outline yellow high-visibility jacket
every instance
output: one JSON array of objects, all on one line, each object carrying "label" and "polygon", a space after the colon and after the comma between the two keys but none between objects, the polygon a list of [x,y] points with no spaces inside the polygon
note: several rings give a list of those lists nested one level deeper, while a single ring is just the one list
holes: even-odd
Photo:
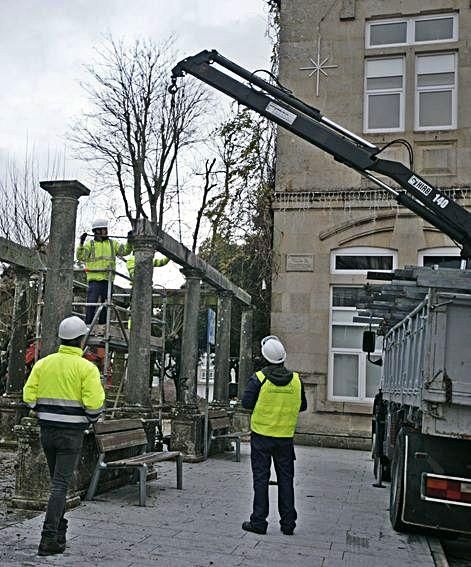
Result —
[{"label": "yellow high-visibility jacket", "polygon": [[52,426],[79,429],[86,429],[90,422],[96,421],[103,410],[105,395],[100,379],[99,371],[95,365],[82,357],[83,353],[81,348],[61,345],[57,353],[51,354],[36,362],[23,389],[23,400],[36,412],[40,423]]},{"label": "yellow high-visibility jacket", "polygon": [[[121,244],[117,241],[112,239],[106,239],[102,241],[98,240],[90,240],[83,245],[79,245],[76,252],[77,260],[85,263],[87,270],[114,270],[116,266],[116,256],[122,257],[132,253],[132,243]],[[87,281],[102,281],[108,279],[108,271],[87,271]]]},{"label": "yellow high-visibility jacket", "polygon": [[[135,257],[136,256],[132,255],[127,259],[126,264],[129,274],[129,276],[132,280],[134,278],[135,264]],[[164,266],[169,263],[170,259],[166,257],[159,259],[154,259],[153,264],[154,267],[160,267]]]},{"label": "yellow high-visibility jacket", "polygon": [[251,417],[251,430],[261,435],[282,438],[289,438],[294,436],[298,417],[301,405],[301,381],[298,373],[294,371],[291,381],[285,385],[279,387],[266,379],[263,372],[259,371],[255,374],[262,384],[254,410]]}]

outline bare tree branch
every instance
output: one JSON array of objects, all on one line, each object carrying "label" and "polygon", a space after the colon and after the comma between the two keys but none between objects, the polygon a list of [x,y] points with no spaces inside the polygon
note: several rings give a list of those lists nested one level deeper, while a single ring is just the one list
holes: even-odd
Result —
[{"label": "bare tree branch", "polygon": [[201,117],[209,97],[199,82],[189,80],[173,97],[167,90],[171,64],[175,60],[171,38],[159,46],[150,41],[137,41],[130,47],[109,36],[97,52],[98,61],[88,67],[90,81],[83,85],[94,107],[94,111],[86,115],[72,135],[83,158],[105,166],[104,171],[112,185],[119,189],[126,215],[130,221],[140,217],[149,218],[162,226],[168,189],[172,182],[178,152],[200,139]]},{"label": "bare tree branch", "polygon": [[[39,187],[40,171],[40,164],[33,151],[29,151],[25,156],[23,164],[20,168],[12,161],[8,162],[4,171],[0,176],[0,235],[20,244],[40,250],[44,250],[48,239],[50,220],[50,197]],[[58,176],[59,159],[57,158],[51,164],[48,171],[42,172],[43,177],[53,178]]]}]

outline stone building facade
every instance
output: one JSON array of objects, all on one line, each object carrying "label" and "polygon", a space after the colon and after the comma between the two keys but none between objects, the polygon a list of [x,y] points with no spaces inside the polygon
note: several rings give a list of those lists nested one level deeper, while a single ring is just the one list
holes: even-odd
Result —
[{"label": "stone building facade", "polygon": [[[280,128],[277,149],[277,178],[274,205],[274,247],[276,264],[272,284],[272,332],[283,338],[289,353],[287,365],[303,372],[309,408],[299,419],[298,439],[305,443],[366,448],[369,444],[372,403],[379,377],[379,369],[367,363],[361,349],[362,326],[353,322],[357,290],[366,280],[366,270],[389,270],[407,265],[436,264],[458,265],[459,248],[443,234],[404,208],[399,207],[389,194],[318,149]],[[280,82],[332,120],[381,147],[397,139],[406,139],[413,147],[413,170],[463,204],[469,204],[471,164],[471,95],[471,9],[469,0],[392,0],[386,1],[372,0],[280,0]],[[409,164],[410,157],[405,146],[398,142],[384,150],[381,156]]]}]

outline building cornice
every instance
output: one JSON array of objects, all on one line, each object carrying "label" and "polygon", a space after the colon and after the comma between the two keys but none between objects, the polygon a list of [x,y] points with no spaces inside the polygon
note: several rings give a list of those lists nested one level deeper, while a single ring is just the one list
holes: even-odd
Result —
[{"label": "building cornice", "polygon": [[[389,192],[379,189],[335,189],[323,191],[278,191],[274,194],[272,207],[274,210],[291,209],[304,209],[308,208],[317,209],[343,208],[348,207],[355,208],[400,207]],[[460,204],[464,206],[471,206],[471,186],[462,187],[439,188],[441,192]]]}]

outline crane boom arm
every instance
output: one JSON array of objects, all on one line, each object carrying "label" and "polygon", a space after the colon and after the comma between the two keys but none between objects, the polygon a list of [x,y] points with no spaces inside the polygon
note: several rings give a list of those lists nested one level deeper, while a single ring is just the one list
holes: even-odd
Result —
[{"label": "crane boom arm", "polygon": [[[279,85],[272,84],[221,55],[216,51],[206,50],[182,60],[172,69],[172,85],[169,90],[175,93],[177,78],[189,74],[231,97],[238,102],[333,156],[335,160],[344,164],[366,177],[392,194],[398,203],[408,208],[447,235],[462,246],[462,258],[471,258],[471,213],[443,193],[400,162],[378,158],[380,148],[323,116],[320,111],[297,98],[288,90]],[[378,174],[389,178],[397,183],[402,189],[391,187],[378,177]]]}]

